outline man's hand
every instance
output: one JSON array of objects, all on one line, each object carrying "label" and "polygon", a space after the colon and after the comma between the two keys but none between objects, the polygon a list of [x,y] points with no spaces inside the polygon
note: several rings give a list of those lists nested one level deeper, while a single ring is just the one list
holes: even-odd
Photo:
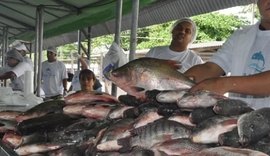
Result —
[{"label": "man's hand", "polygon": [[63,92],[63,96],[67,95],[67,89],[64,89]]},{"label": "man's hand", "polygon": [[190,92],[194,93],[194,92],[198,91],[205,90],[216,93],[217,94],[223,95],[224,94],[228,92],[229,90],[227,89],[231,86],[227,86],[229,85],[227,82],[226,78],[222,77],[217,77],[219,78],[212,78],[204,80],[198,83],[190,89]]}]

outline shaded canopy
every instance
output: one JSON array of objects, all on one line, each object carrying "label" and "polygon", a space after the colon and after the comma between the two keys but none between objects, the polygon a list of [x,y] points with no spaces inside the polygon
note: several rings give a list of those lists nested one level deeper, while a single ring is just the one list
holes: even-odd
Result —
[{"label": "shaded canopy", "polygon": [[[77,30],[91,26],[92,31],[91,36],[95,37],[114,33],[115,29],[116,0],[38,0],[0,0],[0,37],[2,37],[4,28],[8,28],[8,39],[11,40],[18,39],[32,41],[35,36],[35,25],[36,9],[39,5],[44,7],[44,48],[51,46],[56,46],[77,41]],[[200,14],[240,5],[246,5],[255,1],[253,0],[140,0],[140,7],[138,23],[138,27],[142,27],[170,21],[178,19],[182,17],[188,17]],[[122,30],[130,29],[131,25],[131,20],[132,0],[123,0],[123,7]]]}]

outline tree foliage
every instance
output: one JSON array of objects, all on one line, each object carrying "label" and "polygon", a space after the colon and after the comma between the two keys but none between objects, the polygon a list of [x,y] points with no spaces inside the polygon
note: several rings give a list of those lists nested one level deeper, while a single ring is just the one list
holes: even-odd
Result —
[{"label": "tree foliage", "polygon": [[239,28],[248,22],[235,16],[229,15],[225,15],[217,13],[210,13],[202,15],[196,16],[192,18],[195,22],[197,26],[198,30],[198,34],[197,39],[198,42],[213,41],[222,41],[227,39],[233,32],[235,30]]}]

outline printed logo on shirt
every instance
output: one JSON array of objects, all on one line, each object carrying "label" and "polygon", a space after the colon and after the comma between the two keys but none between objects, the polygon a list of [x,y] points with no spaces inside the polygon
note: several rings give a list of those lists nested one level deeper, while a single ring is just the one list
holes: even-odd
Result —
[{"label": "printed logo on shirt", "polygon": [[256,71],[256,73],[259,73],[263,71],[265,67],[265,60],[263,55],[261,51],[258,52],[252,55],[251,60],[251,62],[248,66]]},{"label": "printed logo on shirt", "polygon": [[[250,63],[248,63],[248,67],[245,73],[242,74],[245,76],[252,75],[254,74],[263,72],[263,71],[265,68],[265,57],[263,55],[262,51],[260,51],[255,53],[251,56],[250,61]],[[234,93],[232,94],[236,97],[249,98],[264,98],[269,96],[257,96],[242,94]]]},{"label": "printed logo on shirt", "polygon": [[52,71],[50,68],[46,68],[45,72],[45,76],[55,76],[55,73],[53,72]]}]

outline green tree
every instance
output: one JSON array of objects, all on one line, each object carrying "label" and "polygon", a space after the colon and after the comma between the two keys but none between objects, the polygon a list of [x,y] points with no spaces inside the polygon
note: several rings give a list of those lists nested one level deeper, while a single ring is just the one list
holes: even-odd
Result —
[{"label": "green tree", "polygon": [[203,15],[195,16],[192,18],[195,22],[197,25],[199,34],[198,32],[197,40],[198,42],[215,41],[222,41],[227,39],[233,32],[235,30],[248,23],[246,21],[235,16],[229,15],[225,15],[217,13],[209,13]]}]

